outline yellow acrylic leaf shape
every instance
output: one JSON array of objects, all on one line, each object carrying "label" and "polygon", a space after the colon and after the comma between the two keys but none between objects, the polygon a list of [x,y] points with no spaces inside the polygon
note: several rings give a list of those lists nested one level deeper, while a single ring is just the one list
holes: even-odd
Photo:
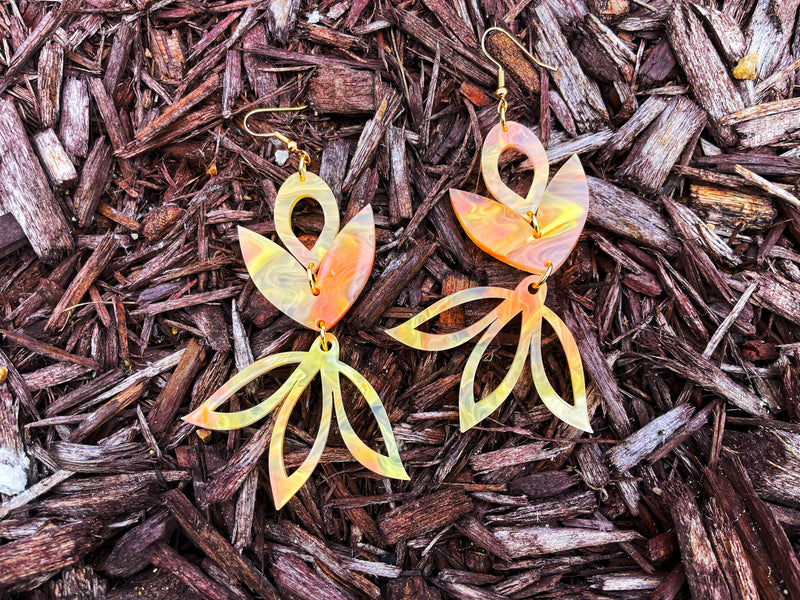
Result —
[{"label": "yellow acrylic leaf shape", "polygon": [[452,349],[471,339],[486,328],[498,318],[500,307],[510,307],[504,303],[496,307],[480,320],[466,328],[453,333],[443,334],[436,334],[420,331],[418,327],[433,318],[449,310],[470,302],[488,299],[508,299],[515,295],[513,291],[501,288],[491,287],[485,287],[462,290],[438,301],[404,323],[392,329],[386,330],[386,333],[402,343],[412,347],[429,351],[438,351]]},{"label": "yellow acrylic leaf shape", "polygon": [[[518,123],[507,121],[507,132],[499,124],[492,129],[485,141],[482,156],[482,171],[487,188],[497,200],[459,190],[450,189],[451,203],[462,226],[472,240],[483,250],[497,259],[529,273],[542,274],[546,272],[548,261],[556,269],[565,261],[575,244],[584,226],[588,211],[589,195],[585,174],[577,154],[570,158],[547,185],[549,167],[545,151],[532,131]],[[534,178],[527,196],[523,198],[507,187],[500,177],[498,163],[501,154],[508,146],[524,151],[534,164]],[[541,236],[536,238],[530,215],[535,215]]]},{"label": "yellow acrylic leaf shape", "polygon": [[[504,302],[504,308],[483,334],[471,353],[465,366],[460,384],[459,397],[459,416],[461,432],[466,431],[493,413],[507,398],[511,393],[522,373],[528,351],[531,323],[524,306],[519,304],[516,298]],[[508,371],[498,386],[491,392],[479,401],[475,401],[474,392],[475,379],[480,362],[490,344],[499,332],[520,312],[523,313],[521,330],[517,350]]]},{"label": "yellow acrylic leaf shape", "polygon": [[541,306],[541,315],[552,327],[561,344],[569,367],[573,395],[576,404],[572,405],[567,403],[557,394],[547,378],[543,363],[541,343],[541,331],[542,321],[538,318],[533,325],[533,331],[530,344],[531,352],[531,366],[534,385],[545,406],[562,420],[575,427],[584,431],[592,432],[588,414],[584,374],[579,350],[571,333],[561,319],[547,307]]},{"label": "yellow acrylic leaf shape", "polygon": [[[187,422],[206,429],[225,430],[242,428],[259,420],[280,405],[269,448],[269,470],[271,486],[276,507],[281,508],[304,484],[319,462],[326,444],[334,407],[342,438],[356,460],[365,467],[383,476],[400,479],[409,479],[403,466],[387,414],[377,394],[367,380],[351,367],[339,361],[339,344],[334,335],[327,333],[326,337],[329,347],[323,350],[321,338],[317,338],[309,352],[288,352],[268,357],[251,364],[233,377],[199,407],[183,419]],[[309,453],[301,465],[291,475],[287,474],[283,457],[283,443],[290,416],[302,393],[319,372],[322,386],[322,403],[321,418],[316,438]],[[366,400],[382,434],[386,451],[385,455],[372,450],[358,437],[347,418],[342,401],[340,375],[349,379]],[[264,401],[249,409],[231,413],[222,413],[215,411],[243,387],[258,377],[277,368],[294,364],[298,365],[282,385]]]},{"label": "yellow acrylic leaf shape", "polygon": [[[281,188],[275,202],[275,221],[276,231],[286,249],[266,238],[245,228],[239,227],[239,239],[245,263],[256,287],[276,307],[302,325],[318,331],[317,321],[323,321],[328,330],[343,316],[360,294],[371,272],[375,246],[374,219],[371,206],[365,206],[340,232],[338,210],[333,194],[323,180],[313,173],[307,172],[305,181],[300,181],[298,173],[290,176]],[[296,237],[291,229],[291,213],[297,201],[310,196],[322,206],[325,222],[322,231],[313,248],[309,250]],[[314,295],[308,280],[308,266],[312,264],[320,294]]]},{"label": "yellow acrylic leaf shape", "polygon": [[[563,322],[544,304],[548,287],[543,283],[536,291],[530,287],[539,281],[537,276],[529,276],[512,291],[494,287],[473,288],[455,293],[439,301],[411,319],[387,332],[390,336],[410,346],[423,350],[444,350],[459,346],[484,331],[469,357],[461,379],[459,395],[460,429],[465,431],[483,420],[498,408],[511,393],[520,376],[529,353],[532,376],[536,390],[544,403],[552,413],[565,422],[581,430],[592,432],[588,415],[582,362],[575,341]],[[474,396],[474,384],[479,364],[492,340],[519,313],[522,317],[520,336],[516,352],[508,372],[496,389],[477,402]],[[574,404],[567,403],[555,392],[547,377],[542,360],[541,337],[542,319],[546,320],[554,329],[563,347],[570,372]],[[433,334],[419,331],[418,326],[450,309],[478,299],[503,299],[502,303],[473,325],[450,334]]]}]

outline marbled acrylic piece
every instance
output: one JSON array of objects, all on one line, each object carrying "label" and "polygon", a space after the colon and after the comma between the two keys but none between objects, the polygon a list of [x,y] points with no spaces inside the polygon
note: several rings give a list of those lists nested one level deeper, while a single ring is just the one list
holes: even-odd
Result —
[{"label": "marbled acrylic piece", "polygon": [[[505,133],[500,123],[492,129],[486,139],[482,154],[482,172],[487,188],[497,200],[455,189],[450,190],[451,203],[462,226],[472,240],[483,250],[499,260],[530,273],[543,274],[547,269],[546,263],[551,262],[554,271],[566,260],[583,229],[588,211],[589,195],[585,174],[577,155],[570,158],[547,185],[549,169],[545,151],[533,132],[520,124],[508,121]],[[498,161],[501,154],[507,147],[514,147],[524,152],[534,164],[534,178],[527,196],[522,198],[502,182],[498,169]],[[529,213],[535,215],[540,229],[540,237],[536,238]]]},{"label": "marbled acrylic piece", "polygon": [[[522,373],[526,360],[529,354],[534,385],[543,402],[553,414],[570,425],[588,432],[592,431],[588,418],[584,376],[581,358],[572,335],[560,319],[548,308],[544,306],[547,290],[546,284],[542,284],[537,291],[530,288],[539,280],[538,276],[528,276],[513,291],[494,287],[482,287],[460,291],[440,300],[399,326],[385,332],[406,345],[423,350],[444,350],[456,347],[484,332],[468,358],[461,378],[459,402],[460,429],[465,432],[495,411],[510,394]],[[510,321],[521,314],[522,320],[520,336],[515,355],[508,372],[496,389],[479,401],[475,401],[474,392],[475,377],[480,362],[492,340]],[[564,401],[554,390],[547,377],[542,360],[541,333],[543,319],[553,327],[565,353],[572,385],[573,404]],[[462,330],[446,334],[435,334],[419,331],[419,326],[448,310],[476,300],[501,298],[502,302],[476,323]]]},{"label": "marbled acrylic piece", "polygon": [[[501,261],[533,274],[521,282],[514,291],[492,287],[468,289],[448,296],[387,333],[407,345],[424,350],[439,351],[459,346],[483,332],[467,361],[461,380],[459,403],[461,431],[467,430],[493,413],[510,394],[522,373],[528,354],[535,387],[544,404],[560,419],[577,428],[591,432],[587,406],[582,362],[574,339],[564,324],[544,303],[547,289],[542,279],[548,275],[548,264],[554,271],[564,262],[576,243],[585,223],[588,210],[589,196],[585,174],[577,156],[571,157],[548,184],[549,165],[544,149],[532,131],[516,122],[507,122],[505,130],[501,124],[496,125],[486,138],[482,153],[482,171],[486,186],[495,200],[460,190],[449,190],[453,208],[465,231],[480,248]],[[478,402],[474,396],[475,377],[481,360],[491,342],[508,323],[519,314],[523,316],[518,347],[508,372],[496,389]],[[574,403],[565,402],[550,384],[544,368],[541,345],[542,320],[547,321],[555,331],[567,359]],[[501,303],[476,323],[456,332],[438,335],[419,331],[418,326],[448,310],[466,303],[483,299],[502,299]],[[530,158],[534,166],[534,176],[530,190],[524,198],[509,188],[501,179],[498,166],[500,156],[507,147],[518,148]],[[534,215],[539,226],[538,237],[532,224]]]},{"label": "marbled acrylic piece", "polygon": [[[315,174],[307,172],[302,182],[297,174],[291,175],[282,186],[276,198],[274,213],[276,232],[286,249],[268,239],[245,228],[239,227],[239,238],[244,260],[254,284],[273,305],[302,325],[317,330],[320,319],[329,330],[347,311],[359,295],[370,274],[374,257],[375,240],[374,221],[371,205],[365,206],[340,232],[338,208],[332,192],[325,182]],[[294,234],[291,227],[291,215],[297,201],[309,196],[322,206],[325,221],[321,233],[312,249],[308,249]],[[313,265],[320,293],[314,296],[308,281],[308,265]]]},{"label": "marbled acrylic piece", "polygon": [[[287,352],[262,359],[245,368],[227,382],[199,407],[183,419],[188,422],[207,429],[226,430],[242,428],[259,420],[280,406],[270,442],[269,455],[269,472],[274,501],[277,508],[281,508],[302,486],[314,470],[324,450],[334,410],[343,441],[357,461],[367,468],[383,476],[399,479],[409,479],[403,466],[388,416],[376,392],[366,379],[354,369],[339,360],[339,344],[334,335],[328,333],[325,338],[330,347],[323,349],[321,338],[317,338],[309,352]],[[287,474],[283,458],[283,443],[290,416],[298,399],[317,374],[320,375],[322,390],[321,418],[314,443],[305,460],[291,475]],[[347,417],[342,400],[340,377],[348,379],[363,396],[371,410],[383,438],[386,454],[381,454],[370,448],[357,436]],[[215,411],[244,386],[260,376],[277,368],[297,364],[296,368],[281,386],[263,402],[249,409],[231,413],[221,413]]]}]

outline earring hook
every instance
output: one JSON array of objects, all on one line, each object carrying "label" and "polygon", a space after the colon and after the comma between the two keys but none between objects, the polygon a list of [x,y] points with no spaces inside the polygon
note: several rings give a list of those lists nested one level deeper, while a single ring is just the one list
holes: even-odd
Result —
[{"label": "earring hook", "polygon": [[487,51],[485,43],[487,37],[490,32],[495,31],[501,32],[503,34],[513,42],[531,61],[540,66],[549,70],[556,71],[557,68],[541,61],[532,55],[519,41],[516,37],[506,30],[496,25],[485,30],[481,40],[481,48],[486,57],[498,68],[498,72],[502,72],[504,67]]},{"label": "earring hook", "polygon": [[508,38],[534,63],[542,67],[555,71],[557,69],[540,61],[528,52],[518,39],[506,30],[500,27],[495,26],[487,29],[484,33],[481,40],[481,47],[484,54],[497,68],[497,88],[495,94],[499,101],[497,109],[503,131],[507,131],[506,120],[505,116],[508,104],[506,99],[507,93],[507,89],[505,86],[505,72],[501,64],[487,51],[485,43],[488,34],[493,31],[497,31],[502,33]]},{"label": "earring hook", "polygon": [[305,173],[306,167],[311,161],[311,157],[305,150],[299,149],[297,142],[292,140],[280,132],[254,132],[248,125],[248,120],[250,116],[261,113],[284,112],[294,112],[306,109],[308,105],[302,105],[294,107],[274,107],[254,109],[245,114],[242,124],[245,131],[254,137],[269,137],[277,139],[286,146],[290,153],[297,153],[300,158],[298,170],[301,181],[305,181]]}]

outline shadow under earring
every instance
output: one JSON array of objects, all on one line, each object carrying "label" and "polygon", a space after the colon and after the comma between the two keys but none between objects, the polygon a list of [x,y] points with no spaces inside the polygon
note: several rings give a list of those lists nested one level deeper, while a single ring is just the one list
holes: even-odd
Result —
[{"label": "shadow under earring", "polygon": [[[585,173],[577,155],[573,155],[548,183],[549,164],[542,144],[531,130],[516,122],[505,121],[506,93],[503,68],[487,53],[498,68],[499,123],[487,134],[482,151],[481,169],[486,187],[494,199],[455,189],[450,190],[451,204],[462,226],[473,242],[490,255],[531,275],[522,280],[514,290],[495,287],[482,287],[463,290],[440,300],[411,319],[385,333],[414,348],[432,351],[452,349],[483,333],[470,355],[461,378],[459,398],[460,430],[466,431],[493,413],[510,394],[522,373],[528,356],[534,385],[545,406],[561,420],[581,430],[592,432],[589,420],[582,363],[574,338],[559,317],[544,305],[547,292],[546,281],[570,254],[584,226],[588,211],[589,195]],[[474,396],[474,383],[479,363],[492,340],[518,314],[523,318],[516,352],[508,372],[496,389],[477,402]],[[550,324],[563,348],[569,369],[574,404],[564,401],[549,382],[544,368],[541,344],[543,320]],[[485,299],[498,299],[503,301],[474,325],[449,334],[433,334],[418,330],[419,326],[446,311],[467,303]],[[498,162],[503,151],[512,147],[521,151],[531,160],[534,170],[532,186],[523,198],[505,185],[499,173]],[[511,35],[499,28],[491,28],[507,34],[530,59],[535,60]]]},{"label": "shadow under earring", "polygon": [[[401,461],[388,416],[377,393],[369,382],[353,368],[339,360],[339,341],[330,331],[357,299],[371,272],[375,249],[374,217],[371,206],[367,204],[340,232],[338,206],[333,192],[319,176],[305,170],[310,158],[295,142],[278,133],[256,134],[247,128],[252,135],[277,138],[301,158],[299,170],[287,178],[277,193],[274,211],[275,230],[286,249],[247,228],[238,227],[239,240],[245,264],[255,286],[274,306],[299,323],[320,333],[309,350],[280,353],[257,361],[236,374],[184,420],[199,427],[215,430],[230,430],[249,426],[280,406],[270,443],[269,454],[270,483],[276,508],[281,508],[302,487],[317,465],[327,442],[333,411],[345,445],[361,465],[385,477],[409,479]],[[321,419],[316,437],[308,456],[292,475],[287,474],[283,457],[283,442],[291,413],[302,393],[318,373],[321,379],[322,395]],[[370,448],[358,437],[349,421],[343,404],[340,377],[350,381],[367,402],[381,432],[386,450],[385,455]],[[283,384],[263,402],[246,410],[229,413],[216,412],[218,408],[252,380],[275,369],[290,365],[298,365]],[[323,230],[310,250],[292,232],[291,220],[294,207],[303,198],[311,198],[321,206],[324,217]]]}]

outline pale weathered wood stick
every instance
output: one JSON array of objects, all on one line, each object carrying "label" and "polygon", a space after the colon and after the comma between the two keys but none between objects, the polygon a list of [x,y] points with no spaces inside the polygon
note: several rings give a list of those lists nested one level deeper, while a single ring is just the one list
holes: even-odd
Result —
[{"label": "pale weathered wood stick", "polygon": [[4,98],[0,100],[0,155],[3,161],[3,167],[0,171],[0,205],[9,213],[13,215],[39,257],[46,262],[55,262],[62,253],[73,249],[73,240],[59,202],[53,194],[41,165],[32,148],[17,110],[12,100]]}]

